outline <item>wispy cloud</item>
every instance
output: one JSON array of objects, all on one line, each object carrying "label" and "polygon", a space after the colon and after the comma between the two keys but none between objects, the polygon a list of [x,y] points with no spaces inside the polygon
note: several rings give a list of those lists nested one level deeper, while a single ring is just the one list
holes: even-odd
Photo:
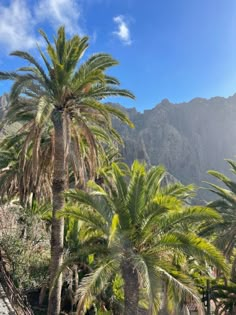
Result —
[{"label": "wispy cloud", "polygon": [[132,43],[130,32],[128,25],[128,22],[123,15],[121,15],[114,17],[113,20],[117,25],[117,30],[112,33],[117,36],[125,45],[131,45]]},{"label": "wispy cloud", "polygon": [[61,25],[65,25],[67,33],[72,34],[78,33],[82,34],[83,32],[80,26],[82,18],[81,13],[81,9],[77,0],[38,0],[35,6],[30,5],[31,0],[10,0],[7,5],[0,4],[0,44],[7,52],[18,49],[33,49],[40,40],[37,32],[39,24],[46,23],[50,25],[53,29],[57,29]]},{"label": "wispy cloud", "polygon": [[8,6],[0,5],[0,42],[4,47],[5,50],[9,51],[11,50],[24,48],[27,49],[31,48],[35,46],[36,40],[33,30],[34,28],[34,21],[32,13],[28,7],[25,0],[12,0]]},{"label": "wispy cloud", "polygon": [[36,16],[37,21],[45,21],[49,22],[54,29],[57,29],[61,25],[65,25],[66,29],[69,34],[79,33],[83,33],[81,28],[79,26],[79,20],[81,17],[81,9],[78,3],[78,1],[74,0],[40,0],[35,8]]},{"label": "wispy cloud", "polygon": [[[11,0],[7,1],[0,1],[0,50],[7,52],[19,49],[27,50],[35,47],[37,42],[42,42],[38,34],[38,28],[48,25],[55,30],[61,25],[65,25],[67,33],[71,35],[77,33],[81,35],[84,34],[84,27],[81,26],[86,24],[85,23],[82,11],[86,1],[91,1],[91,3],[103,1],[112,1],[110,0],[39,0],[32,2],[32,0]],[[116,25],[116,30],[112,33],[116,36],[126,45],[131,45],[132,42],[129,27],[129,20],[122,15],[118,15],[113,18],[113,20]],[[96,41],[97,35],[95,31],[92,36],[92,42]]]}]

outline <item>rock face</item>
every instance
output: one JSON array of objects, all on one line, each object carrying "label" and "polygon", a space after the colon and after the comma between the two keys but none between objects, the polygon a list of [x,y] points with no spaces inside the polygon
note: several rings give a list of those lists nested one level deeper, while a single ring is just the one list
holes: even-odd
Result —
[{"label": "rock face", "polygon": [[171,174],[185,184],[194,183],[201,186],[203,180],[212,180],[212,178],[205,173],[210,169],[215,169],[230,175],[228,167],[224,159],[229,158],[234,159],[236,155],[236,93],[234,96],[227,98],[216,97],[208,100],[200,98],[196,98],[188,103],[176,104],[171,104],[168,100],[164,100],[154,108],[150,110],[146,110],[142,113],[137,112],[136,109],[123,109],[134,123],[136,128],[133,130],[115,121],[115,126],[125,140],[125,147],[123,151],[125,159],[130,165],[134,159],[146,160],[149,165],[163,164]]}]

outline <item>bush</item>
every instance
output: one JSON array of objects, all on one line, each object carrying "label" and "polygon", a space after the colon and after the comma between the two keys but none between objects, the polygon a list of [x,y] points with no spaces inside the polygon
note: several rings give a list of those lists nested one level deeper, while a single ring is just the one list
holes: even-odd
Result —
[{"label": "bush", "polygon": [[0,245],[9,260],[9,271],[12,278],[16,286],[21,289],[25,290],[34,287],[40,286],[43,282],[47,281],[49,264],[50,254],[49,246],[45,243],[38,243],[36,244],[30,240],[22,239],[19,236],[17,232],[13,234],[5,234],[1,237],[0,241]]}]

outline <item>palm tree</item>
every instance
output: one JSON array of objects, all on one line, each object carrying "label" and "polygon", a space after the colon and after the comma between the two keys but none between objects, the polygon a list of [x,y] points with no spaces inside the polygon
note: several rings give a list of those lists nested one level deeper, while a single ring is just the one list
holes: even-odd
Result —
[{"label": "palm tree", "polygon": [[[104,71],[118,63],[109,54],[95,54],[82,63],[81,59],[88,47],[88,37],[80,37],[76,35],[70,39],[66,38],[64,27],[60,27],[57,36],[52,45],[44,32],[40,31],[46,43],[47,57],[42,50],[38,48],[42,62],[42,66],[29,52],[15,51],[11,55],[19,57],[29,62],[30,66],[22,67],[15,72],[9,73],[0,73],[0,78],[14,81],[10,96],[10,107],[7,117],[8,122],[20,121],[25,123],[23,129],[28,133],[24,146],[25,153],[30,145],[32,146],[32,170],[37,180],[39,170],[38,163],[42,135],[53,127],[51,134],[53,149],[52,153],[53,167],[52,189],[53,211],[51,235],[51,260],[50,275],[52,283],[62,263],[63,255],[63,236],[64,224],[62,218],[58,219],[55,214],[64,207],[64,199],[63,192],[67,184],[66,176],[68,172],[68,159],[72,133],[79,129],[83,134],[90,148],[90,166],[94,167],[97,152],[96,141],[93,131],[94,125],[104,129],[112,134],[113,130],[111,126],[111,114],[128,124],[132,125],[123,113],[109,105],[105,105],[100,102],[105,98],[111,96],[123,96],[134,98],[130,92],[119,88],[119,82],[116,78],[106,75]],[[62,280],[60,276],[55,284],[50,295],[48,314],[60,314],[60,300]]]},{"label": "palm tree", "polygon": [[[202,235],[207,235],[213,237],[215,244],[223,253],[231,266],[231,275],[230,279],[219,280],[214,287],[215,302],[219,304],[220,311],[228,310],[230,314],[236,314],[235,299],[236,271],[236,257],[235,253],[236,239],[236,211],[235,213],[236,205],[236,182],[227,176],[215,170],[211,170],[207,172],[221,182],[222,186],[207,182],[210,186],[209,190],[219,197],[214,201],[209,203],[208,206],[217,210],[222,217],[222,221],[217,223],[213,221],[209,226],[209,224],[201,231]],[[226,160],[230,166],[234,176],[236,173],[236,162],[231,160]],[[219,302],[219,298],[221,298],[220,304]]]},{"label": "palm tree", "polygon": [[91,304],[93,300],[109,282],[115,274],[120,274],[124,282],[124,315],[134,315],[146,307],[152,315],[160,308],[160,288],[163,282],[168,283],[168,289],[172,296],[176,296],[176,287],[178,295],[184,294],[192,296],[199,302],[197,291],[188,273],[181,268],[181,264],[172,263],[183,257],[193,257],[199,262],[205,262],[215,265],[221,269],[226,270],[222,255],[214,246],[191,231],[190,223],[201,223],[207,220],[217,221],[221,217],[212,209],[199,206],[187,206],[183,201],[193,193],[193,186],[184,186],[178,183],[163,187],[162,183],[165,175],[164,167],[158,166],[146,171],[145,166],[135,161],[128,173],[122,171],[114,162],[111,172],[104,174],[104,183],[100,185],[90,181],[89,185],[90,193],[79,190],[71,190],[65,194],[73,203],[68,205],[61,215],[76,218],[84,222],[84,233],[82,237],[87,252],[91,247],[91,252],[97,257],[99,267],[92,273],[83,279],[79,288],[78,314]]},{"label": "palm tree", "polygon": [[50,142],[43,139],[43,145],[41,146],[40,157],[38,164],[38,174],[36,179],[35,176],[35,172],[33,172],[32,153],[31,147],[24,151],[24,159],[22,159],[22,153],[27,136],[26,132],[20,132],[15,135],[6,136],[0,144],[0,192],[1,202],[5,202],[17,197],[22,208],[33,206],[34,201],[40,200],[40,203],[51,200],[51,189],[50,180],[52,172],[51,153],[51,149]]},{"label": "palm tree", "polygon": [[[236,207],[236,183],[231,179],[225,175],[219,172],[212,170],[208,171],[208,173],[213,176],[221,182],[224,186],[219,186],[215,184],[207,182],[211,187],[210,191],[217,195],[218,199],[214,201],[209,203],[208,206],[213,208],[217,210],[221,215],[223,219],[222,222],[214,223],[209,225],[204,229],[202,233],[206,235],[214,234],[215,238],[215,243],[217,247],[221,249],[228,260],[232,257],[233,253],[236,243],[236,215],[235,211]],[[235,256],[232,267],[231,277],[232,281],[236,283],[236,256]],[[226,160],[231,167],[231,170],[234,175],[236,174],[236,162],[231,160]]]}]

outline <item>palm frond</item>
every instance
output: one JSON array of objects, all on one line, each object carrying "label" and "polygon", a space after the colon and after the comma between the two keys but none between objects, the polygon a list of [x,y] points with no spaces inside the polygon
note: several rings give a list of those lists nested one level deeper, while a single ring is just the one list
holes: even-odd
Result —
[{"label": "palm frond", "polygon": [[81,312],[84,312],[88,310],[94,300],[94,299],[107,285],[113,274],[115,274],[117,270],[117,266],[115,261],[113,260],[112,260],[102,265],[94,272],[83,278],[79,287],[77,295],[78,300],[77,313],[77,314],[81,314]]}]

